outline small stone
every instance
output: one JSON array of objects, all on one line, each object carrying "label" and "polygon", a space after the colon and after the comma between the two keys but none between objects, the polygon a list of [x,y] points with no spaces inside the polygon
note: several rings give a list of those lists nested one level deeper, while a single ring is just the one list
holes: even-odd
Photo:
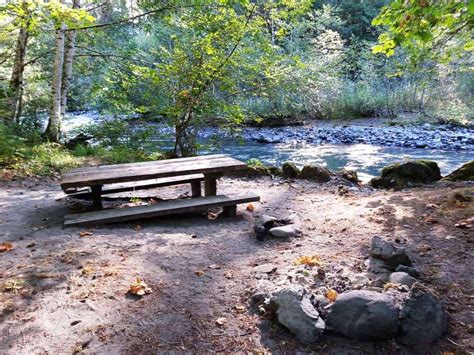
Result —
[{"label": "small stone", "polygon": [[259,265],[253,268],[253,272],[258,273],[265,273],[269,274],[274,272],[278,269],[276,265],[271,263],[267,263],[265,264]]},{"label": "small stone", "polygon": [[390,267],[385,261],[371,257],[364,263],[366,264],[368,273],[373,275],[374,276],[369,278],[372,280],[373,279],[379,278],[384,280],[388,280],[389,274],[391,273],[390,268]]},{"label": "small stone", "polygon": [[289,224],[289,225],[271,228],[268,232],[273,236],[279,238],[286,238],[297,237],[301,235],[301,232],[299,228],[294,224]]},{"label": "small stone", "polygon": [[417,279],[404,272],[395,272],[390,275],[389,280],[390,283],[405,285],[409,287],[410,288],[416,281],[417,283]]},{"label": "small stone", "polygon": [[411,266],[412,263],[405,250],[405,249],[394,246],[393,244],[385,240],[378,236],[373,236],[371,243],[370,254],[375,258],[385,261],[392,271],[399,265]]},{"label": "small stone", "polygon": [[390,339],[396,335],[398,326],[399,308],[390,297],[380,293],[371,291],[362,291],[358,290],[340,294],[333,305],[327,318],[327,328],[349,337],[362,340],[375,339]]},{"label": "small stone", "polygon": [[413,277],[419,277],[419,271],[412,267],[411,267],[404,265],[400,265],[394,270],[397,272],[404,272],[408,274]]},{"label": "small stone", "polygon": [[405,345],[411,345],[432,343],[441,337],[443,333],[447,330],[447,314],[444,308],[438,299],[427,290],[423,288],[420,284],[415,284],[412,288],[408,298],[402,307],[400,315],[401,317],[399,341]]},{"label": "small stone", "polygon": [[278,321],[299,339],[302,343],[315,343],[325,330],[325,323],[317,311],[312,304],[308,295],[306,295],[304,288],[300,286],[292,286],[280,290],[274,293],[271,300],[278,307],[276,312]]}]

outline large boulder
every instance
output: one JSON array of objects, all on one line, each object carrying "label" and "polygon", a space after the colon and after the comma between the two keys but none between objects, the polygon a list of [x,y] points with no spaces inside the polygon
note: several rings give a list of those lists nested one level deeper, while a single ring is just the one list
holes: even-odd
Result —
[{"label": "large boulder", "polygon": [[440,338],[447,328],[447,314],[439,300],[419,284],[415,284],[412,288],[409,296],[402,308],[400,314],[401,318],[399,340],[402,344],[411,345],[431,343]]},{"label": "large boulder", "polygon": [[331,175],[330,171],[326,168],[318,165],[305,165],[302,169],[298,177],[301,179],[309,180],[317,182],[327,182],[331,180]]},{"label": "large boulder", "polygon": [[443,180],[448,181],[474,181],[474,160],[471,161],[463,165],[459,168],[452,172],[450,174],[443,178]]},{"label": "large boulder", "polygon": [[371,243],[370,254],[375,258],[382,260],[393,270],[399,265],[411,266],[412,263],[404,248],[400,248],[395,246],[391,243],[385,240],[378,236],[373,236]]},{"label": "large boulder", "polygon": [[376,188],[389,188],[400,189],[421,184],[427,184],[435,182],[441,179],[440,170],[436,162],[423,160],[419,160],[415,161],[409,161],[402,163],[398,163],[390,165],[382,169],[381,177],[374,178],[370,181],[370,185]]},{"label": "large boulder", "polygon": [[271,302],[275,304],[277,308],[276,312],[278,321],[299,339],[302,343],[312,343],[318,340],[319,336],[324,332],[325,327],[325,323],[317,311],[312,304],[309,297],[305,292],[304,288],[299,286],[293,286],[278,290],[272,294]]},{"label": "large boulder", "polygon": [[300,171],[299,169],[294,163],[290,162],[285,162],[282,166],[282,171],[283,177],[292,179],[298,177],[299,173],[300,175]]},{"label": "large boulder", "polygon": [[396,336],[398,327],[399,309],[392,298],[379,292],[355,290],[340,294],[333,305],[326,320],[327,328],[328,329],[349,337],[362,340],[375,339],[389,339]]}]

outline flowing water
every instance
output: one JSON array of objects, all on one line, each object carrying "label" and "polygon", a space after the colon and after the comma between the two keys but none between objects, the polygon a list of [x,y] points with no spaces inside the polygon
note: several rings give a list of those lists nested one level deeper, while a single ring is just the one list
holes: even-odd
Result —
[{"label": "flowing water", "polygon": [[263,144],[253,141],[238,142],[229,140],[224,142],[220,148],[215,150],[202,149],[201,153],[205,154],[216,153],[223,153],[244,161],[251,159],[257,159],[263,163],[279,166],[286,161],[291,161],[300,167],[305,164],[320,164],[331,170],[336,171],[342,168],[356,170],[361,180],[366,181],[375,176],[379,175],[382,168],[389,164],[411,159],[423,159],[436,161],[440,167],[443,175],[447,174],[466,162],[474,159],[474,151],[448,151],[413,148],[389,147],[364,144],[330,145],[290,144]]},{"label": "flowing water", "polygon": [[[320,164],[331,170],[336,171],[344,168],[356,170],[361,180],[366,181],[375,176],[379,175],[382,168],[389,164],[411,159],[421,159],[437,161],[443,175],[446,175],[468,161],[474,160],[474,148],[462,151],[384,146],[365,144],[328,144],[320,145],[305,143],[297,143],[263,144],[252,140],[240,141],[235,139],[225,138],[220,143],[220,147],[216,149],[210,149],[206,139],[200,139],[204,146],[200,149],[199,154],[207,154],[224,153],[243,161],[251,159],[256,159],[266,164],[281,166],[284,161],[291,161],[300,167],[306,164]],[[140,128],[157,130],[156,136],[143,144],[146,150],[172,149],[170,137],[163,139],[163,134],[155,127],[151,128],[150,125],[145,125]],[[87,125],[96,121],[101,115],[80,114],[82,115],[71,115],[67,123],[69,130],[82,125]]]}]

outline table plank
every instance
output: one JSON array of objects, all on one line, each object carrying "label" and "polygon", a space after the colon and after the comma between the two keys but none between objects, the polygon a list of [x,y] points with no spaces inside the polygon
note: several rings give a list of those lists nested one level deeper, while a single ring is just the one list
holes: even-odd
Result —
[{"label": "table plank", "polygon": [[130,164],[123,168],[112,167],[111,169],[103,168],[72,172],[63,174],[61,185],[63,190],[69,188],[87,186],[101,185],[113,183],[137,181],[141,180],[157,178],[201,173],[206,174],[245,169],[247,165],[239,160],[225,156],[216,156],[209,158],[205,156],[191,158],[182,158],[186,161],[178,161],[181,159],[173,159],[171,164],[167,161],[157,161],[144,163]]},{"label": "table plank", "polygon": [[249,202],[259,201],[261,197],[252,193],[248,193],[243,195],[223,195],[176,200],[169,200],[156,203],[158,204],[151,205],[111,209],[89,212],[70,214],[66,215],[64,224],[65,226],[88,225],[101,224],[127,221],[179,213],[200,212],[213,207],[222,206],[226,207]]},{"label": "table plank", "polygon": [[88,173],[92,172],[99,171],[114,169],[125,169],[130,167],[147,166],[167,164],[177,164],[192,161],[206,160],[215,159],[219,159],[229,157],[222,154],[215,154],[213,155],[205,155],[196,157],[182,158],[177,158],[151,161],[130,163],[117,164],[105,165],[101,165],[89,167],[85,167],[75,168],[67,171],[64,175],[86,172]]}]

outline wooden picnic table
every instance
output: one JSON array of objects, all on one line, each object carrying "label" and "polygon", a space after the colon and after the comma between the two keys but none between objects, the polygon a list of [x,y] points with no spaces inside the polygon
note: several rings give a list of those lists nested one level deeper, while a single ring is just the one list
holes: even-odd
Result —
[{"label": "wooden picnic table", "polygon": [[[150,216],[192,211],[211,206],[223,206],[228,215],[235,215],[236,204],[251,201],[259,201],[259,196],[249,194],[233,198],[226,196],[215,197],[217,193],[217,179],[222,176],[225,172],[245,169],[247,165],[240,161],[225,155],[207,155],[197,157],[173,159],[157,161],[79,168],[68,171],[62,175],[61,187],[67,194],[91,198],[96,211],[72,215],[73,219],[84,222],[84,216],[89,213],[87,221],[101,220],[107,223],[117,220],[132,219]],[[123,212],[100,211],[102,207],[102,194],[173,185],[191,183],[192,198],[199,200],[187,201],[175,200],[174,204],[170,201],[155,208],[143,209],[137,213],[136,210],[127,215]],[[204,181],[205,196],[201,198],[201,181]],[[71,215],[68,215],[65,223],[71,219]],[[87,187],[90,191],[80,191]]]}]

